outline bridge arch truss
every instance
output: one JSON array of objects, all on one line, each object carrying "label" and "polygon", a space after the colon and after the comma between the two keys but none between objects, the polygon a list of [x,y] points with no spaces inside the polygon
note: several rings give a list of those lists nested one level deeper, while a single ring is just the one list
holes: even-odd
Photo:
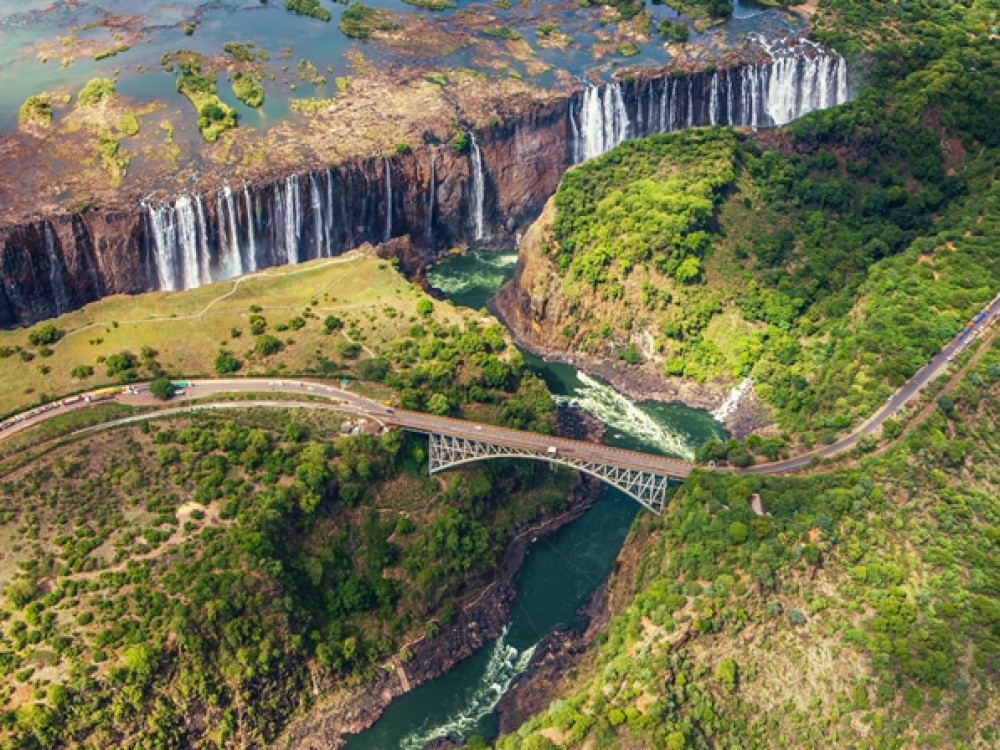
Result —
[{"label": "bridge arch truss", "polygon": [[630,468],[559,453],[554,454],[479,440],[436,433],[429,433],[430,444],[429,459],[429,470],[432,474],[465,464],[487,459],[520,458],[539,460],[570,467],[595,477],[614,487],[630,497],[655,514],[661,514],[665,505],[670,481],[675,478],[670,475]]}]

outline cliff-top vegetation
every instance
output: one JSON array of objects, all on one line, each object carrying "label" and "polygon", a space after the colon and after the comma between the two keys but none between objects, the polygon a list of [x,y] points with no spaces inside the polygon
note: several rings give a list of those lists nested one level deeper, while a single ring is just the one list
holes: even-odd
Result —
[{"label": "cliff-top vegetation", "polygon": [[[212,72],[202,73],[204,58],[200,52],[184,50],[173,53],[165,54],[161,62],[168,71],[179,70],[180,74],[177,84],[178,90],[188,98],[194,106],[197,113],[197,122],[199,130],[207,142],[214,142],[227,130],[237,126],[236,111],[220,99],[216,89],[216,74]],[[248,89],[245,93],[250,97],[258,92]],[[263,95],[262,88],[260,93],[262,103]]]},{"label": "cliff-top vegetation", "polygon": [[[926,31],[912,37],[905,55],[892,43],[869,54],[870,82],[849,105],[808,115],[787,128],[783,149],[762,147],[755,139],[720,132],[679,133],[628,144],[567,173],[556,196],[551,230],[539,246],[560,279],[526,292],[558,299],[545,312],[559,346],[653,362],[663,374],[697,379],[750,377],[782,428],[799,434],[806,443],[823,443],[870,414],[1000,290],[1000,265],[990,248],[997,229],[992,168],[1000,138],[990,100],[972,92],[993,90],[995,48],[972,13],[964,22],[970,32],[952,46]],[[899,59],[933,59],[926,69],[901,70]],[[712,196],[700,211],[684,211],[694,197]],[[725,173],[706,175],[724,150]],[[702,161],[689,159],[688,148],[697,148]],[[942,75],[956,84],[941,88]]]}]

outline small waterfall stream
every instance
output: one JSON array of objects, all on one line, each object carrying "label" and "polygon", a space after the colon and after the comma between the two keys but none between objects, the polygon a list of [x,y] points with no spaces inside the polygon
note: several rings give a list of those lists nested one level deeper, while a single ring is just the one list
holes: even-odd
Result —
[{"label": "small waterfall stream", "polygon": [[63,271],[56,251],[54,234],[50,222],[45,222],[44,231],[47,256],[49,267],[49,276],[53,299],[53,304],[57,315],[69,309],[68,297],[63,279]]},{"label": "small waterfall stream", "polygon": [[474,239],[478,241],[484,238],[484,180],[481,152],[476,140],[474,133],[470,132],[470,153],[472,158],[473,176],[473,209]]},{"label": "small waterfall stream", "polygon": [[385,188],[386,192],[385,197],[386,202],[385,215],[385,224],[384,241],[389,241],[392,236],[393,194],[390,163],[387,157],[383,157],[383,163],[385,175]]}]

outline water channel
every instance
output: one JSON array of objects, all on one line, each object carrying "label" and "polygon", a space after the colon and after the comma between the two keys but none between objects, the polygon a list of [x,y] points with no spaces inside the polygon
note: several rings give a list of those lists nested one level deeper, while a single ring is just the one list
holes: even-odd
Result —
[{"label": "water channel", "polygon": [[[592,508],[578,520],[533,545],[516,580],[517,596],[512,606],[511,620],[502,636],[442,676],[395,700],[371,729],[348,738],[346,750],[417,750],[439,736],[459,740],[475,735],[493,739],[499,729],[493,709],[513,680],[525,670],[535,648],[544,635],[559,626],[572,625],[575,611],[608,574],[636,514],[641,511],[636,503],[618,491],[607,488]],[[723,435],[722,427],[707,412],[676,404],[649,403],[635,405],[599,380],[591,378],[569,366],[544,361],[525,351],[525,361],[543,378],[560,403],[581,407],[608,424],[607,444],[687,458],[698,445],[709,437]],[[517,253],[471,252],[449,259],[427,273],[428,282],[458,304],[479,309],[513,273]]]}]

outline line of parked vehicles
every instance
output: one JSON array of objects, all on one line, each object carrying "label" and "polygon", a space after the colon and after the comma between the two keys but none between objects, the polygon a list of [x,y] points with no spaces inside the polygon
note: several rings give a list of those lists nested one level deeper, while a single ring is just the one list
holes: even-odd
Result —
[{"label": "line of parked vehicles", "polygon": [[946,357],[946,362],[952,362],[955,356],[961,354],[975,337],[983,333],[983,328],[980,324],[986,322],[989,315],[989,308],[1000,299],[1000,294],[998,294],[987,308],[977,313],[955,337],[957,341],[961,342],[958,348],[951,354]]},{"label": "line of parked vehicles", "polygon": [[117,386],[101,388],[87,393],[71,396],[44,404],[25,412],[20,413],[0,423],[0,432],[6,430],[15,425],[47,412],[81,402],[86,403],[95,403],[107,400],[121,394],[135,395],[140,392],[149,390],[149,385],[138,385],[134,386]]}]

